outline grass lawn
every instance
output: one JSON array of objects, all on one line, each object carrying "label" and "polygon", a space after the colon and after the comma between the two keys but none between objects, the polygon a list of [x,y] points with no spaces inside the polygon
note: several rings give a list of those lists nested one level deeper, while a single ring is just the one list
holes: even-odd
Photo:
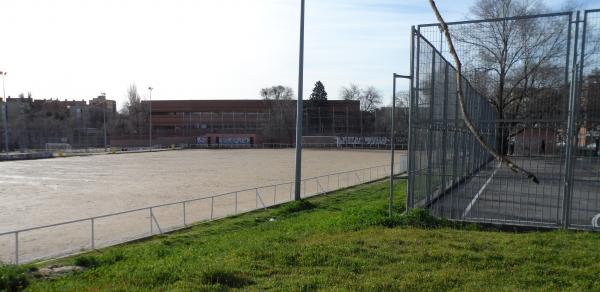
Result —
[{"label": "grass lawn", "polygon": [[[234,289],[261,290],[266,289],[286,290],[462,290],[600,290],[600,234],[562,231],[517,233],[481,229],[476,226],[456,226],[428,217],[425,211],[417,211],[390,221],[387,217],[387,183],[381,182],[345,190],[304,202],[288,204],[276,208],[200,225],[168,235],[114,247],[76,257],[59,260],[60,264],[78,264],[90,266],[88,270],[52,280],[36,279],[27,272],[28,288],[33,291],[130,290],[190,291]],[[0,267],[0,276],[6,278],[32,267]],[[405,185],[402,181],[398,185],[398,203],[403,202]]]}]

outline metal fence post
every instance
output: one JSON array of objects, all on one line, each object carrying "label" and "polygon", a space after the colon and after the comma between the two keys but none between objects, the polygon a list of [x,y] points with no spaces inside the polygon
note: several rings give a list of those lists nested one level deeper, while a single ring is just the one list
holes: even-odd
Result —
[{"label": "metal fence post", "polygon": [[213,220],[214,216],[213,218],[214,208],[214,196],[212,196],[211,199],[211,206],[210,219]]},{"label": "metal fence post", "polygon": [[345,183],[342,183],[342,186],[345,188],[349,186],[350,185],[349,180],[350,182],[350,177],[348,172],[346,172],[344,173],[345,179]]},{"label": "metal fence post", "polygon": [[149,208],[150,220],[150,235],[153,235],[153,215],[152,208]]},{"label": "metal fence post", "polygon": [[432,187],[433,169],[433,135],[435,127],[434,124],[434,117],[435,95],[435,84],[436,80],[435,76],[436,70],[435,71],[436,53],[432,49],[431,72],[431,82],[429,108],[429,123],[427,139],[427,164],[428,166],[426,182],[427,198],[427,205],[431,202]]},{"label": "metal fence post", "polygon": [[[411,50],[410,70],[413,77],[410,83],[409,92],[409,123],[408,144],[407,148],[408,152],[407,163],[408,180],[407,187],[406,206],[407,210],[414,207],[414,185],[415,173],[414,158],[415,154],[414,147],[415,143],[414,139],[415,131],[414,133],[415,122],[416,104],[416,100],[418,96],[419,76],[420,39],[420,32],[419,34],[413,25],[411,28],[411,38],[410,42]],[[415,59],[417,64],[415,67]]]},{"label": "metal fence post", "polygon": [[441,164],[442,162],[441,177],[442,175],[441,182],[442,190],[445,190],[446,186],[446,182],[447,160],[447,151],[448,119],[448,102],[449,94],[448,96],[449,86],[448,73],[449,69],[447,64],[445,64],[444,69],[444,84],[443,119],[442,130],[443,128],[442,137],[442,151]]},{"label": "metal fence post", "polygon": [[306,180],[303,181],[304,189],[304,196],[306,199]]},{"label": "metal fence post", "polygon": [[391,132],[390,137],[391,161],[390,165],[389,200],[389,207],[388,214],[391,218],[393,209],[394,201],[394,186],[395,164],[395,122],[396,100],[396,94],[397,78],[403,78],[407,79],[412,82],[412,71],[410,76],[404,76],[393,73],[393,96],[391,118]]},{"label": "metal fence post", "polygon": [[183,210],[183,223],[184,227],[187,227],[186,214],[186,204],[185,200],[182,204]]},{"label": "metal fence post", "polygon": [[562,203],[563,210],[562,215],[562,227],[566,229],[570,226],[571,204],[571,197],[573,185],[573,148],[575,141],[575,127],[576,119],[575,106],[578,93],[577,92],[577,58],[578,39],[579,31],[579,24],[580,14],[578,10],[576,14],[573,56],[573,63],[569,99],[566,142],[565,157],[565,166],[564,191]]},{"label": "metal fence post", "polygon": [[19,263],[19,232],[15,232],[15,264],[18,265]]},{"label": "metal fence post", "polygon": [[390,169],[391,167],[389,186],[390,190],[389,191],[389,197],[388,216],[391,218],[393,214],[394,196],[394,175],[395,147],[395,121],[396,99],[396,90],[397,74],[393,73],[393,88],[391,118],[390,144],[391,158],[391,162]]},{"label": "metal fence post", "polygon": [[95,250],[95,237],[94,222],[94,218],[91,218],[91,246],[92,250]]}]

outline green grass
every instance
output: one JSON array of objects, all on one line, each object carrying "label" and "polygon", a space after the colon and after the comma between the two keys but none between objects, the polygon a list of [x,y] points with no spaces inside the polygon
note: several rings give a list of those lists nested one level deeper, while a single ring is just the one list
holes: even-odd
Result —
[{"label": "green grass", "polygon": [[[202,225],[164,236],[114,247],[80,256],[61,260],[62,264],[80,264],[89,266],[89,270],[53,280],[42,280],[27,276],[31,291],[97,291],[101,290],[138,291],[190,291],[239,289],[252,290],[316,290],[467,290],[600,290],[600,234],[564,231],[517,233],[486,230],[471,225],[459,227],[433,218],[421,209],[389,220],[387,216],[387,183],[382,182],[341,191],[333,194]],[[15,278],[29,267],[5,267]],[[405,183],[398,183],[398,204],[404,200]],[[0,275],[9,274],[0,270]]]}]

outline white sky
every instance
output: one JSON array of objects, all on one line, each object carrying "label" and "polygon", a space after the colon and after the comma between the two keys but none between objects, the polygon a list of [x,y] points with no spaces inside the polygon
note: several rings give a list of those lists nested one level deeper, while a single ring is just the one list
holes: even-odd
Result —
[{"label": "white sky", "polygon": [[[34,98],[90,99],[104,92],[121,106],[124,102],[128,86],[135,82],[144,98],[148,96],[147,87],[154,86],[153,99],[258,99],[260,88],[282,84],[297,90],[298,62],[299,0],[19,0],[0,0],[0,70],[6,71],[6,95],[15,97],[20,93],[32,92]],[[411,25],[435,21],[427,0],[307,0],[305,68],[305,96],[311,92],[315,80],[322,80],[331,99],[338,99],[340,87],[353,82],[362,86],[373,85],[382,91],[388,100],[391,93],[391,76],[392,72],[409,74],[409,34]],[[473,0],[437,0],[438,4],[448,21],[465,19]],[[553,0],[547,3],[555,8],[565,1]],[[595,0],[584,0],[585,7]]]}]

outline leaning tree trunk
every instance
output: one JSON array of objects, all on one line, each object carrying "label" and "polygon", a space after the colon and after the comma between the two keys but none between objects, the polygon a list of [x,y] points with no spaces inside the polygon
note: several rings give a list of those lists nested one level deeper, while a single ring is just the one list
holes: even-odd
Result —
[{"label": "leaning tree trunk", "polygon": [[536,175],[524,169],[493,148],[493,147],[486,142],[473,123],[468,112],[467,112],[465,104],[466,104],[465,97],[462,86],[462,65],[455,48],[449,30],[448,26],[438,10],[434,0],[429,0],[431,6],[440,24],[440,30],[446,37],[450,53],[454,59],[456,66],[456,73],[457,93],[459,100],[460,109],[466,126],[471,133],[481,146],[485,150],[492,155],[495,159],[509,167],[513,172],[522,174],[535,183],[539,185],[539,181]]}]

